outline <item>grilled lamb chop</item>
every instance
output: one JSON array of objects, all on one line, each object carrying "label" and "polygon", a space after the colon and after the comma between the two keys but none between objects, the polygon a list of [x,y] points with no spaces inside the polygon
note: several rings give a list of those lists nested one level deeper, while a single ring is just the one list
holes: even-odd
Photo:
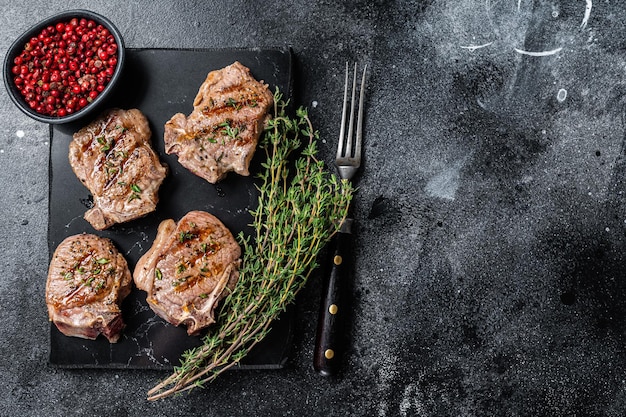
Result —
[{"label": "grilled lamb chop", "polygon": [[188,117],[181,113],[175,114],[165,125],[164,139],[166,154],[176,154],[181,165],[211,183],[216,183],[231,171],[245,176],[249,175],[249,165],[255,151],[260,136],[269,117],[269,110],[273,105],[273,97],[267,85],[254,79],[250,74],[250,69],[237,62],[222,69],[210,72],[200,88],[193,103],[194,109]]},{"label": "grilled lamb chop", "polygon": [[159,225],[157,235],[152,246],[139,260],[134,271],[133,277],[135,284],[138,288],[147,292],[147,302],[157,315],[174,325],[185,324],[189,335],[197,334],[201,329],[215,322],[214,317],[214,310],[218,302],[233,288],[238,280],[241,250],[231,233],[221,221],[211,214],[200,211],[191,211],[176,223],[171,219],[165,220]]},{"label": "grilled lamb chop", "polygon": [[46,290],[46,302],[50,319],[63,334],[93,340],[101,333],[112,343],[117,342],[124,325],[120,308],[121,303],[131,290],[132,278],[126,261],[109,239],[90,234],[81,234],[68,237],[56,248],[49,267]]},{"label": "grilled lamb chop", "polygon": [[97,119],[74,134],[69,153],[70,165],[79,179],[89,190],[93,196],[94,206],[84,214],[85,219],[97,230],[103,230],[117,223],[123,223],[143,216],[155,210],[158,199],[158,190],[167,173],[167,165],[161,163],[150,143],[151,133],[148,122],[144,115],[137,109],[125,110],[113,109],[104,113]]}]

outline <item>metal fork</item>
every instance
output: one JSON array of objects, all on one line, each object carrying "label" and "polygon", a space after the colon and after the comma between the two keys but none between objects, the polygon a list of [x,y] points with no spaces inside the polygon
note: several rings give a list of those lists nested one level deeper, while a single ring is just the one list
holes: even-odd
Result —
[{"label": "metal fork", "polygon": [[[314,367],[321,375],[328,376],[335,375],[339,370],[341,363],[341,358],[346,342],[344,327],[349,314],[348,301],[345,296],[349,289],[349,263],[353,218],[346,218],[341,225],[331,244],[332,264],[330,274],[324,279],[314,354]],[[361,157],[365,79],[367,67],[364,67],[360,88],[356,128],[354,132],[354,121],[356,102],[357,74],[357,66],[355,62],[351,94],[351,101],[348,103],[349,79],[349,66],[346,62],[346,69],[342,115],[338,146],[335,163],[341,179],[350,181],[361,166]],[[348,104],[351,110],[347,121]]]},{"label": "metal fork", "polygon": [[[350,116],[348,128],[347,138],[344,139],[348,106],[348,84],[349,78],[348,63],[346,63],[346,68],[342,117],[337,151],[335,163],[339,172],[340,178],[350,180],[359,168],[361,161],[362,131],[365,78],[367,67],[364,67],[361,83],[358,108],[358,115],[356,133],[356,140],[353,144],[353,135],[355,104],[355,100],[357,81],[357,64],[355,63],[350,106]],[[352,148],[354,145],[354,152]]]}]

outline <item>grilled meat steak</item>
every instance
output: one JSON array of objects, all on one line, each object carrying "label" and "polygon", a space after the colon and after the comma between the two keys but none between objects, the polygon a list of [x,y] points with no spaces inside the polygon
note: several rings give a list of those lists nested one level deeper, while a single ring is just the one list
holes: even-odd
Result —
[{"label": "grilled meat steak", "polygon": [[269,111],[273,104],[273,97],[267,85],[254,79],[251,75],[249,69],[238,62],[236,62],[222,69],[210,72],[200,88],[193,103],[194,109],[188,117],[181,113],[175,114],[165,125],[164,139],[166,154],[177,154],[179,163],[192,172],[212,183],[216,183],[231,171],[245,176],[249,175],[249,165],[254,153],[260,136],[269,117]]},{"label": "grilled meat steak", "polygon": [[150,142],[151,132],[146,117],[137,109],[126,110],[111,109],[73,135],[69,153],[70,165],[79,179],[89,190],[93,196],[94,206],[85,213],[85,219],[97,230],[103,230],[117,223],[123,223],[143,216],[155,210],[158,199],[158,190],[167,173],[167,165],[161,163]]},{"label": "grilled meat steak", "polygon": [[131,290],[132,278],[126,261],[109,239],[90,234],[81,234],[68,237],[57,247],[50,262],[46,288],[46,302],[50,319],[64,335],[90,339],[96,339],[101,333],[112,343],[117,342],[124,325],[120,308],[121,303]]},{"label": "grilled meat steak", "polygon": [[185,324],[189,335],[196,334],[203,328],[215,322],[214,311],[219,300],[234,288],[239,276],[241,249],[231,233],[221,221],[211,214],[201,211],[191,211],[176,223],[171,219],[165,220],[159,225],[157,235],[152,246],[139,260],[133,274],[134,283],[138,288],[147,292],[147,302],[157,315],[174,325]]}]

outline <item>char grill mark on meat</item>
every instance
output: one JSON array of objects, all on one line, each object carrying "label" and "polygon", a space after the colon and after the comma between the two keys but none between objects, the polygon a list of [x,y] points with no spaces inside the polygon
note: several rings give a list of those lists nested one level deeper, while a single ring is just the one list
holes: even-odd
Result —
[{"label": "char grill mark on meat", "polygon": [[69,158],[72,168],[79,179],[89,190],[93,196],[94,206],[85,213],[85,219],[97,230],[103,230],[117,223],[123,223],[143,216],[155,210],[158,202],[158,190],[167,174],[167,165],[161,163],[150,142],[151,133],[148,122],[144,115],[137,109],[126,110],[114,109],[103,114],[97,119],[74,134],[70,147]]},{"label": "char grill mark on meat", "polygon": [[109,239],[90,234],[82,234],[68,237],[57,247],[52,257],[49,268],[46,289],[46,302],[50,319],[64,335],[90,339],[96,339],[101,333],[112,343],[117,342],[124,326],[120,305],[123,300],[131,291],[132,277],[126,261]]},{"label": "char grill mark on meat", "polygon": [[182,324],[186,325],[188,334],[192,335],[215,322],[214,311],[218,303],[235,285],[239,276],[241,249],[231,233],[221,221],[211,214],[200,211],[191,211],[176,223],[172,218],[161,222],[153,245],[139,260],[133,274],[135,285],[140,289],[147,292],[147,301],[155,313],[175,326]]},{"label": "char grill mark on meat", "polygon": [[259,138],[269,117],[269,111],[273,104],[273,97],[267,85],[253,78],[249,69],[238,62],[219,70],[210,72],[201,86],[194,100],[192,113],[187,117],[181,113],[175,114],[165,125],[164,139],[166,154],[177,154],[179,163],[195,174],[214,184],[222,179],[227,173],[232,171],[245,176],[249,175],[249,165],[256,149]]}]

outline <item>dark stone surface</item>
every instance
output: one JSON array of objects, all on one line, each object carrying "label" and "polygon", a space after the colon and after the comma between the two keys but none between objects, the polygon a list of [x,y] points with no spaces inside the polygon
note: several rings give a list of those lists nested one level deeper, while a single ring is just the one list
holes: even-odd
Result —
[{"label": "dark stone surface", "polygon": [[[70,5],[100,12],[117,24],[130,48],[292,47],[296,57],[296,102],[307,106],[322,136],[321,155],[330,163],[338,129],[343,71],[346,60],[364,62],[369,66],[365,143],[366,165],[360,176],[354,212],[358,221],[350,350],[341,377],[325,380],[312,370],[313,343],[319,299],[316,276],[299,296],[293,354],[284,370],[229,372],[204,390],[156,403],[145,402],[145,392],[164,376],[162,372],[134,370],[59,370],[48,365],[48,319],[43,301],[47,264],[47,230],[49,127],[24,117],[11,103],[3,88],[0,94],[0,272],[0,415],[215,416],[259,415],[386,416],[623,416],[626,409],[626,279],[624,270],[626,241],[624,94],[626,7],[618,2],[594,2],[585,25],[585,1],[433,0],[413,2],[360,1],[222,2],[77,1]],[[3,2],[0,47],[3,57],[10,43],[33,22],[68,7],[65,1]],[[531,56],[523,52],[555,51],[549,56]]]}]

